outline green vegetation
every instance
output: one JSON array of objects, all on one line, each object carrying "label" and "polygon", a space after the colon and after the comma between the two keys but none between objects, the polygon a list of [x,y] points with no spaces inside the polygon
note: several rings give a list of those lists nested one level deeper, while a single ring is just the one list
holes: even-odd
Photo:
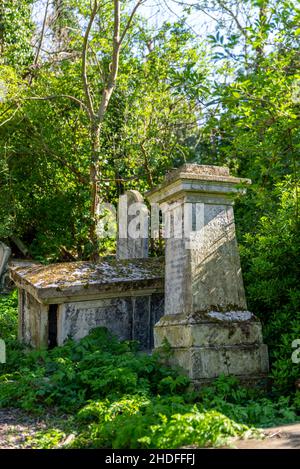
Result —
[{"label": "green vegetation", "polygon": [[1,295],[0,298],[0,338],[10,341],[16,339],[17,327],[17,292],[16,290],[10,295]]},{"label": "green vegetation", "polygon": [[[299,409],[299,395],[271,399],[261,388],[251,389],[241,387],[235,378],[222,376],[210,386],[199,391],[190,391],[189,380],[178,371],[162,365],[160,356],[156,353],[151,356],[138,352],[136,342],[120,342],[103,328],[93,329],[91,334],[78,342],[69,341],[62,347],[57,347],[49,351],[36,351],[24,349],[13,340],[8,341],[7,363],[1,365],[0,390],[0,407],[18,407],[31,414],[51,416],[47,430],[39,433],[34,437],[33,444],[37,447],[48,448],[60,446],[66,441],[68,447],[81,448],[174,448],[186,445],[207,446],[217,446],[226,443],[233,437],[247,437],[260,436],[255,428],[296,421]],[[0,326],[7,323],[7,315],[11,315],[15,323],[16,311],[11,305],[15,298],[15,293],[1,301]],[[7,329],[8,338],[12,337],[12,329]],[[71,442],[65,439],[72,434]]]},{"label": "green vegetation", "polygon": [[[229,166],[231,174],[252,179],[252,185],[236,204],[236,220],[248,306],[263,322],[264,341],[269,347],[271,368],[269,391],[265,394],[254,394],[240,387],[230,378],[221,378],[210,388],[198,394],[189,392],[185,377],[160,365],[158,356],[149,357],[136,352],[133,344],[120,344],[100,330],[76,344],[72,342],[48,352],[25,351],[16,341],[16,294],[0,298],[0,337],[7,341],[7,364],[1,364],[0,402],[2,406],[19,406],[28,412],[50,412],[57,423],[35,444],[45,447],[56,445],[74,431],[75,437],[69,445],[80,447],[102,446],[111,447],[173,447],[187,444],[218,445],[227,436],[250,434],[246,428],[296,420],[300,410],[300,391],[294,385],[300,377],[300,365],[291,361],[293,339],[300,339],[299,242],[300,228],[299,215],[300,85],[299,62],[300,32],[299,27],[300,11],[296,1],[276,0],[200,0],[183,10],[180,18],[158,22],[156,27],[138,10],[128,26],[119,57],[119,68],[107,108],[101,117],[92,115],[90,104],[98,112],[113,71],[113,2],[98,1],[102,14],[96,13],[87,42],[85,72],[83,66],[84,38],[92,13],[90,0],[54,0],[50,9],[42,11],[40,0],[0,1],[0,239],[9,244],[17,257],[29,257],[45,262],[80,260],[114,253],[115,245],[113,239],[95,240],[96,208],[102,202],[115,202],[125,189],[137,189],[143,192],[160,182],[166,171],[187,162]],[[121,31],[125,30],[133,1],[121,2]],[[200,33],[189,27],[189,14],[199,15]],[[158,255],[157,246],[152,246],[151,255]]]},{"label": "green vegetation", "polygon": [[255,231],[244,236],[244,243],[241,251],[245,266],[245,279],[249,306],[252,311],[256,311],[263,323],[265,340],[269,347],[273,390],[276,395],[286,395],[295,390],[295,382],[300,376],[300,364],[292,363],[291,356],[293,351],[292,346],[293,340],[300,338],[300,294],[299,287],[300,269],[299,260],[300,252],[299,233],[300,227],[297,216],[298,204],[296,189],[289,178],[283,183],[276,184],[275,191],[279,198],[278,208],[270,215],[261,218]]}]

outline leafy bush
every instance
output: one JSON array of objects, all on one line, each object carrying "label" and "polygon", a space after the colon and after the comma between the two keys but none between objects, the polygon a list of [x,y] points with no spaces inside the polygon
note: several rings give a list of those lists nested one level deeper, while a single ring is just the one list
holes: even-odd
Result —
[{"label": "leafy bush", "polygon": [[30,351],[20,356],[18,368],[1,376],[0,406],[16,406],[35,412],[41,412],[44,407],[54,407],[62,411],[69,412],[77,409],[90,399],[105,398],[108,394],[111,399],[119,397],[124,394],[139,392],[146,393],[160,393],[176,392],[184,389],[188,384],[188,379],[184,377],[178,378],[176,370],[172,370],[161,365],[157,355],[150,356],[133,351],[130,342],[120,342],[105,330],[98,328],[79,342],[69,341],[62,347],[58,347],[49,351]]},{"label": "leafy bush", "polygon": [[[47,351],[26,349],[13,340],[16,323],[16,293],[2,299],[0,311],[5,336],[10,338],[7,343],[7,363],[1,365],[2,373],[0,377],[0,407],[19,407],[32,413],[52,415],[55,421],[54,425],[37,435],[33,443],[37,447],[49,448],[63,446],[65,440],[68,447],[83,448],[174,448],[186,445],[207,446],[223,445],[231,437],[250,437],[256,435],[253,425],[260,426],[291,422],[297,419],[296,411],[300,410],[298,394],[293,404],[288,396],[271,401],[262,390],[241,387],[235,377],[221,376],[209,386],[199,391],[190,391],[188,378],[162,364],[159,354],[148,355],[138,352],[135,343],[126,341],[120,342],[105,329],[97,328],[79,342],[70,340],[63,346]],[[67,436],[70,432],[73,436],[69,443]]]},{"label": "leafy bush", "polygon": [[[181,396],[161,396],[129,395],[113,402],[108,400],[91,402],[81,409],[73,422],[72,432],[76,435],[69,447],[77,448],[177,448],[183,445],[214,446],[225,444],[230,437],[247,437],[260,435],[256,430],[245,425],[237,423],[215,410],[208,410],[202,409],[201,404],[197,405],[185,402],[185,398]],[[50,447],[57,444],[57,435],[61,433],[61,444],[69,431],[58,425],[56,427],[40,433],[35,440],[35,444],[39,447]]]},{"label": "leafy bush", "polygon": [[297,186],[291,178],[287,178],[284,182],[277,184],[276,190],[279,201],[279,207],[269,215],[261,218],[254,233],[246,235],[241,251],[244,268],[244,275],[249,308],[258,315],[263,323],[264,338],[268,346],[271,365],[271,375],[274,391],[278,395],[283,393],[287,395],[294,391],[294,381],[300,378],[300,365],[292,362],[292,343],[294,339],[300,339],[300,292],[299,288],[300,268],[299,260],[300,256],[300,230]]},{"label": "leafy bush", "polygon": [[0,295],[0,338],[7,340],[16,338],[17,324],[17,291],[15,290],[9,295]]},{"label": "leafy bush", "polygon": [[[274,402],[267,398],[261,390],[261,396],[257,396],[257,390],[240,387],[236,378],[222,376],[216,380],[212,386],[204,388],[201,392],[186,392],[180,395],[167,395],[163,396],[147,394],[124,395],[120,398],[115,400],[108,397],[102,400],[91,401],[78,412],[73,423],[73,434],[76,427],[76,436],[69,446],[75,448],[175,448],[189,445],[202,446],[216,446],[223,445],[232,437],[250,437],[259,436],[259,432],[253,428],[253,424],[260,427],[286,423],[295,421],[297,417],[294,407],[289,403],[289,399],[283,397]],[[49,430],[48,436],[49,440],[42,434],[42,440],[38,439],[38,444],[51,441],[52,434],[57,435],[58,428]]]},{"label": "leafy bush", "polygon": [[215,410],[200,410],[198,406],[185,403],[183,398],[178,396],[174,399],[169,397],[161,398],[157,397],[147,402],[141,399],[138,405],[132,406],[132,397],[120,407],[117,402],[118,413],[112,413],[112,408],[116,408],[116,403],[108,406],[106,413],[102,411],[99,422],[90,424],[89,428],[82,432],[72,445],[72,447],[141,448],[175,448],[187,445],[207,446],[224,444],[228,437],[234,437],[255,434],[255,430],[250,430],[248,426],[237,423]]},{"label": "leafy bush", "polygon": [[268,398],[263,389],[251,388],[247,388],[240,386],[238,380],[234,377],[229,377],[221,376],[209,387],[203,389],[200,393],[200,398],[202,403],[205,408],[214,408],[228,417],[238,422],[242,422],[251,425],[262,427],[289,423],[297,420],[296,409],[292,404],[290,398],[282,396],[277,400]]}]

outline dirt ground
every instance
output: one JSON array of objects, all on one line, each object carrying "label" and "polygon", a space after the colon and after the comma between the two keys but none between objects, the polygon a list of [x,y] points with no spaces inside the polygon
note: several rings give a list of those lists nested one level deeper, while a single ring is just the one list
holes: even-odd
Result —
[{"label": "dirt ground", "polygon": [[27,437],[32,436],[38,431],[46,427],[45,425],[40,419],[28,417],[25,413],[15,409],[0,409],[0,449],[28,449],[32,446],[26,441]]},{"label": "dirt ground", "polygon": [[[30,442],[26,441],[29,436],[33,436],[36,432],[41,430],[47,426],[41,419],[31,417],[17,409],[0,409],[0,449],[27,449],[31,448]],[[295,424],[271,428],[264,430],[265,439],[259,440],[238,440],[233,443],[234,447],[241,449],[300,449],[300,423]]]},{"label": "dirt ground", "polygon": [[263,431],[265,438],[261,440],[239,440],[233,444],[239,449],[300,449],[300,423],[296,423],[298,424],[294,424],[270,428]]}]

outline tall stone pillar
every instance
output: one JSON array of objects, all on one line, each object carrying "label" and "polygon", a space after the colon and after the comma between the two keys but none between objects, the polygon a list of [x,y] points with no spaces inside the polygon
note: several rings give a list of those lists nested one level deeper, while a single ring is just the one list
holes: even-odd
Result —
[{"label": "tall stone pillar", "polygon": [[228,168],[222,167],[187,164],[177,170],[170,172],[160,186],[149,192],[147,196],[151,204],[159,204],[165,216],[166,228],[165,314],[156,325],[154,331],[155,348],[160,348],[166,339],[172,350],[171,363],[179,365],[184,369],[192,380],[200,383],[208,381],[222,374],[236,375],[244,381],[256,380],[264,375],[268,370],[268,359],[267,348],[262,341],[261,325],[258,319],[247,309],[234,224],[233,201],[235,195],[242,190],[240,185],[251,181],[230,176]]}]

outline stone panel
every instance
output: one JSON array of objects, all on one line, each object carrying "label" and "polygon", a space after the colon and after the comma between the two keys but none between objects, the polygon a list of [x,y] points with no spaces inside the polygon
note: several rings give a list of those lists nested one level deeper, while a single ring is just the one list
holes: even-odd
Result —
[{"label": "stone panel", "polygon": [[150,350],[151,339],[150,336],[152,334],[151,329],[151,296],[144,297],[136,297],[132,299],[133,306],[132,327],[132,340],[136,340],[141,344],[141,348],[145,350]]},{"label": "stone panel", "polygon": [[111,332],[122,340],[130,339],[131,333],[130,327],[132,312],[132,302],[130,298],[113,298],[109,299],[102,299],[90,301],[75,302],[65,303],[59,307],[58,345],[62,345],[65,340],[69,337],[78,340],[87,335],[94,327],[107,327]]},{"label": "stone panel", "polygon": [[19,318],[19,339],[24,343],[33,347],[40,348],[47,348],[48,344],[48,307],[36,301],[34,297],[27,292],[23,291],[19,296]]},{"label": "stone panel", "polygon": [[172,347],[192,347],[200,344],[206,347],[212,346],[233,345],[250,345],[262,343],[262,335],[261,324],[258,322],[226,322],[224,321],[219,323],[213,323],[183,324],[164,326],[157,326],[155,336],[155,347],[161,347],[165,338],[167,338],[169,343]]},{"label": "stone panel", "polygon": [[87,335],[93,328],[100,327],[104,327],[121,340],[134,340],[139,341],[141,350],[151,350],[153,343],[153,327],[163,314],[163,294],[158,294],[118,298],[104,298],[96,300],[76,302],[71,302],[59,305],[58,312],[58,345],[62,345],[67,338],[71,338],[78,340]]},{"label": "stone panel", "polygon": [[234,375],[239,377],[256,376],[260,376],[268,372],[268,356],[266,344],[260,344],[256,345],[242,346],[206,347],[176,348],[169,362],[175,364],[183,368],[188,375],[193,380],[210,379],[218,377],[222,374],[227,375]]},{"label": "stone panel", "polygon": [[204,225],[202,239],[198,246],[194,249],[190,251],[191,261],[192,307],[192,311],[206,311],[212,309],[223,311],[229,311],[233,309],[240,310],[247,310],[244,290],[237,244],[235,234],[235,227],[232,207],[227,205],[215,205],[205,204],[204,217]]},{"label": "stone panel", "polygon": [[[117,252],[117,259],[148,258],[148,211],[144,203],[144,200],[141,194],[135,190],[129,190],[119,198],[118,211],[118,229]],[[132,236],[134,233],[136,237]]]}]

